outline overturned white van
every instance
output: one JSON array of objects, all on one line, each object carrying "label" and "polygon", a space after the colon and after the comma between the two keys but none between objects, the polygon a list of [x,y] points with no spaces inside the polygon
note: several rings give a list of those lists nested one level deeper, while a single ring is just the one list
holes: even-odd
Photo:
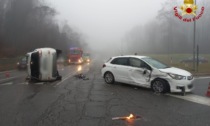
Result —
[{"label": "overturned white van", "polygon": [[50,81],[61,80],[62,78],[59,74],[57,68],[57,59],[61,52],[61,50],[57,50],[52,48],[39,48],[37,49],[36,49],[32,52],[27,53],[26,58],[27,56],[27,69],[28,75],[27,79],[29,80],[44,81]]}]

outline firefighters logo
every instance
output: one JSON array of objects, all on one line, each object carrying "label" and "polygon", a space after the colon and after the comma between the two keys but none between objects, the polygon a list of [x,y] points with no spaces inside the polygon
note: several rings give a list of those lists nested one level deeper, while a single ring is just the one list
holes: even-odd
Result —
[{"label": "firefighters logo", "polygon": [[182,14],[182,16],[188,14],[194,14],[192,15],[196,16],[195,11],[197,10],[197,6],[194,4],[194,0],[184,0],[184,5],[181,6],[181,10],[183,11]]},{"label": "firefighters logo", "polygon": [[[184,0],[184,4],[179,7],[175,6],[177,7],[174,7],[174,13],[177,18],[185,22],[191,22],[197,20],[203,15],[204,11],[204,7],[200,7],[200,9],[194,2],[194,0]],[[183,13],[179,14],[180,10]],[[200,13],[198,13],[196,15],[196,11]]]}]

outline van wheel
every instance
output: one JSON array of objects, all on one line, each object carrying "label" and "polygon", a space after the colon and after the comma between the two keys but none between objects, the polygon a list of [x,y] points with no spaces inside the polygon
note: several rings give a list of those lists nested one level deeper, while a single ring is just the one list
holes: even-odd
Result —
[{"label": "van wheel", "polygon": [[156,80],[153,82],[151,87],[154,92],[159,93],[165,93],[169,91],[169,86],[167,82],[163,80],[157,79],[159,80]]},{"label": "van wheel", "polygon": [[105,82],[108,84],[113,84],[115,81],[113,74],[110,72],[106,72],[104,76]]},{"label": "van wheel", "polygon": [[57,76],[57,80],[62,80],[62,76]]}]

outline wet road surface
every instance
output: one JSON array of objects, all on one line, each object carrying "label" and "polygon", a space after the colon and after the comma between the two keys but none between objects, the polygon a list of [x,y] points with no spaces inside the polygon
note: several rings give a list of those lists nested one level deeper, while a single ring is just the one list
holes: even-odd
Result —
[{"label": "wet road surface", "polygon": [[[78,65],[71,65],[59,70],[60,74],[63,76],[62,81],[50,82],[31,84],[26,81],[25,82],[26,72],[22,71],[12,71],[9,78],[4,76],[4,73],[0,73],[0,126],[210,126],[210,98],[205,96],[210,80],[209,78],[200,78],[195,80],[195,89],[192,93],[185,96],[181,96],[178,94],[155,94],[149,89],[126,85],[127,84],[117,83],[112,85],[106,84],[101,76],[100,71],[102,64],[101,60],[96,60],[89,64],[82,65],[82,71],[78,72]],[[141,116],[141,120],[112,120],[113,117],[124,116],[128,116],[130,113]],[[90,79],[88,80],[83,80],[74,77],[74,74],[83,73]]]}]

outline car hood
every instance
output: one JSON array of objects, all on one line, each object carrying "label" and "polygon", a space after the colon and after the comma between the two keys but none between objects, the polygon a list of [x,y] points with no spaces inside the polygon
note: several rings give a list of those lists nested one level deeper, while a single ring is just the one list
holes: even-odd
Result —
[{"label": "car hood", "polygon": [[184,76],[191,76],[191,73],[185,70],[179,68],[173,67],[169,67],[171,68],[159,69],[161,72],[169,73],[176,74]]}]

